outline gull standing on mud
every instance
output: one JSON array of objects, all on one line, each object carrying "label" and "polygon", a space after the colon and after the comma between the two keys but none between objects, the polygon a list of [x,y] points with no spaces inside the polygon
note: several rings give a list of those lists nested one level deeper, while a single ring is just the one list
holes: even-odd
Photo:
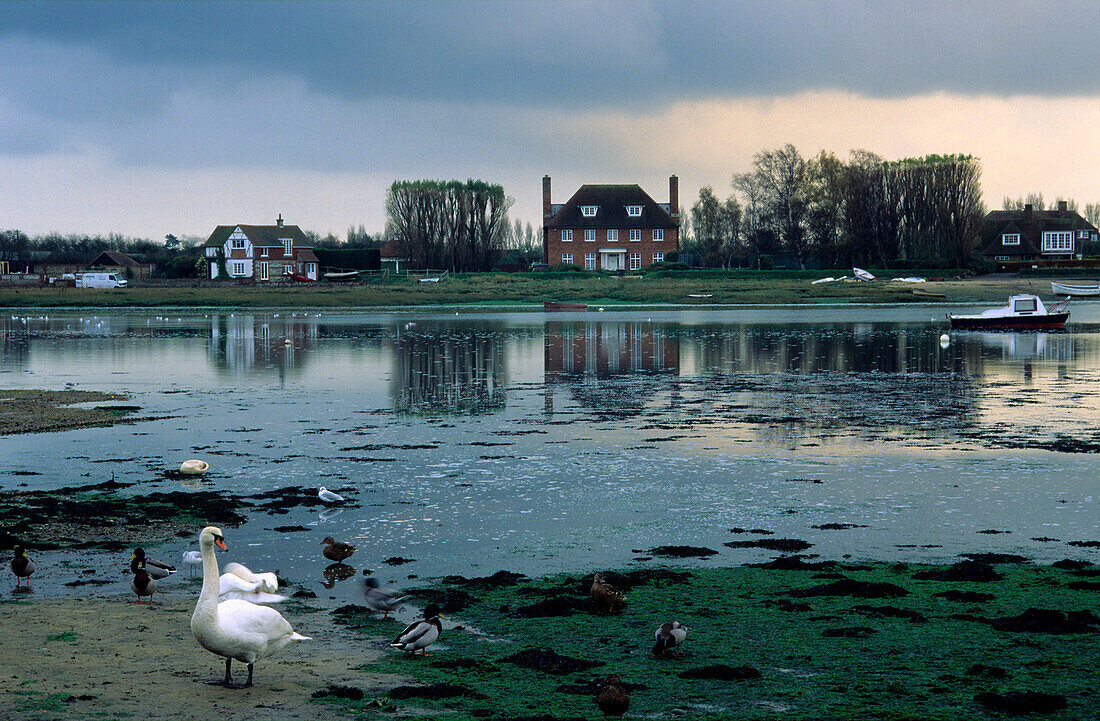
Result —
[{"label": "gull standing on mud", "polygon": [[346,499],[342,496],[334,492],[333,492],[322,486],[319,489],[318,496],[324,503],[337,503],[344,502]]}]

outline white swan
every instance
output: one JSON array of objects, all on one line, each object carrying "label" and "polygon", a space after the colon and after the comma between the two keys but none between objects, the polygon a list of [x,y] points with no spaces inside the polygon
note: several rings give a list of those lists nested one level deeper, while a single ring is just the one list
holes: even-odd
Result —
[{"label": "white swan", "polygon": [[241,688],[232,683],[230,672],[231,661],[235,659],[248,665],[248,677],[244,687],[252,686],[254,662],[276,652],[292,641],[310,639],[294,631],[282,615],[273,609],[236,598],[218,602],[219,570],[214,551],[215,544],[223,550],[228,550],[219,527],[208,526],[200,532],[199,543],[203,561],[203,586],[191,620],[192,633],[201,646],[215,654],[226,658],[225,680],[212,682],[232,688]]},{"label": "white swan", "polygon": [[247,580],[234,573],[228,572],[220,575],[218,582],[218,592],[219,600],[239,599],[259,604],[277,603],[287,600],[286,596],[270,593],[265,590],[266,584],[264,580]]},{"label": "white swan", "polygon": [[278,579],[276,574],[272,572],[267,572],[255,573],[241,563],[231,562],[226,564],[224,568],[225,572],[235,575],[247,581],[260,582],[259,590],[270,593],[274,593],[278,591]]}]

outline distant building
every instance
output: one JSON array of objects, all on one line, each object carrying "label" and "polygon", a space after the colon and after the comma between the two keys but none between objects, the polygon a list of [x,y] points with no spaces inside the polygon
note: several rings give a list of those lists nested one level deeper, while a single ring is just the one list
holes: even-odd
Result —
[{"label": "distant building", "polygon": [[318,280],[318,261],[310,243],[298,225],[285,225],[280,213],[275,225],[218,225],[205,244],[205,255],[208,265],[208,278],[215,279],[222,277],[222,264],[229,278],[251,278],[258,282],[266,282],[288,278],[292,273],[314,280]]},{"label": "distant building", "polygon": [[983,220],[982,253],[993,260],[1004,262],[1082,258],[1084,241],[1097,241],[1098,229],[1076,212],[1068,209],[1066,201],[1059,201],[1056,210],[1035,211],[1031,204],[1026,205],[1023,210],[1002,210],[989,212]]},{"label": "distant building", "polygon": [[156,265],[151,263],[140,263],[125,253],[116,251],[103,251],[88,264],[89,269],[98,271],[115,272],[128,279],[142,279],[150,278]]},{"label": "distant building", "polygon": [[548,175],[543,177],[543,260],[550,266],[573,264],[588,270],[638,270],[662,261],[671,253],[678,251],[679,210],[677,176],[671,176],[669,182],[669,203],[659,204],[637,185],[582,185],[565,204],[552,204],[551,199],[551,181]]}]

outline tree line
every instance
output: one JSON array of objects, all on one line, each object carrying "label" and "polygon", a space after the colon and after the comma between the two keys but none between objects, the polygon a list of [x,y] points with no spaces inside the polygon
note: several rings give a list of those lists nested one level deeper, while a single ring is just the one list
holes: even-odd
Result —
[{"label": "tree line", "polygon": [[854,150],[846,162],[826,150],[807,160],[791,143],[777,149],[756,153],[751,169],[730,178],[734,193],[721,202],[711,187],[701,189],[698,201],[692,206],[681,251],[694,251],[703,267],[760,267],[780,256],[799,267],[967,267],[979,246],[984,209],[980,183],[981,167],[976,157],[965,155],[932,155],[889,162],[869,151]]}]

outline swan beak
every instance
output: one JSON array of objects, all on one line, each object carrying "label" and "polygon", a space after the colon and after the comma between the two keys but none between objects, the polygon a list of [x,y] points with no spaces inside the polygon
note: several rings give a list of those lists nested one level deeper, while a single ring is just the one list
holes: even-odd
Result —
[{"label": "swan beak", "polygon": [[224,541],[222,537],[215,537],[214,542],[220,549],[224,551],[228,551],[228,548]]}]

